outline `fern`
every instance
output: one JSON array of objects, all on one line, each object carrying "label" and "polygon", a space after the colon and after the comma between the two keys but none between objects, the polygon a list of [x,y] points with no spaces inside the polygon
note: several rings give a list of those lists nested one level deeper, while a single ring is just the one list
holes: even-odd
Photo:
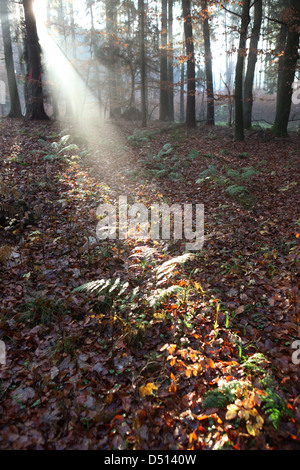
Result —
[{"label": "fern", "polygon": [[50,146],[50,147],[53,151],[53,153],[48,154],[44,156],[43,160],[46,161],[51,161],[59,159],[63,159],[62,153],[63,154],[64,154],[73,150],[78,150],[78,146],[76,144],[72,144],[66,145],[71,136],[69,135],[65,135],[57,142],[53,142]]},{"label": "fern", "polygon": [[246,180],[246,179],[250,179],[252,176],[260,174],[258,173],[260,172],[256,170],[252,167],[244,167],[241,175],[241,179]]},{"label": "fern", "polygon": [[182,175],[177,172],[171,172],[169,175],[169,179],[174,180],[180,180],[178,179],[182,180],[184,179]]},{"label": "fern", "polygon": [[274,428],[278,429],[281,421],[285,416],[289,417],[292,413],[288,408],[286,403],[272,388],[270,380],[270,376],[268,376],[262,380],[266,394],[261,396],[261,407],[263,411],[267,414],[270,421]]},{"label": "fern", "polygon": [[202,183],[204,179],[209,178],[216,175],[217,174],[217,170],[215,166],[216,165],[209,165],[209,167],[200,174],[201,178],[197,179],[196,182],[197,184]]},{"label": "fern", "polygon": [[204,409],[213,408],[217,408],[221,409],[225,407],[227,405],[228,401],[230,402],[234,401],[231,397],[228,400],[228,394],[225,393],[220,390],[213,390],[205,393],[203,400],[202,405]]},{"label": "fern", "polygon": [[227,187],[226,190],[230,195],[237,195],[244,194],[249,192],[247,188],[245,186],[241,186],[236,184],[234,184]]},{"label": "fern", "polygon": [[147,301],[151,307],[157,308],[161,302],[163,302],[168,298],[172,297],[178,293],[179,292],[184,292],[185,289],[182,287],[177,285],[173,285],[166,288],[156,289],[154,293],[147,297]]},{"label": "fern", "polygon": [[131,258],[142,259],[149,262],[157,255],[158,255],[158,250],[155,248],[144,245],[145,246],[140,246],[133,249],[130,256],[128,257]]},{"label": "fern", "polygon": [[229,177],[238,178],[240,177],[240,174],[238,170],[235,170],[231,168],[227,171],[227,174]]},{"label": "fern", "polygon": [[203,408],[214,408],[216,407],[220,409],[224,408],[228,404],[234,403],[236,398],[237,389],[242,387],[242,383],[238,380],[233,380],[232,382],[225,385],[216,390],[211,390],[207,391],[204,395],[202,404]]},{"label": "fern", "polygon": [[68,152],[72,150],[78,150],[78,146],[75,144],[71,144],[67,146],[62,148],[63,149],[60,149],[58,153],[59,155],[63,153]]},{"label": "fern", "polygon": [[187,160],[191,160],[195,159],[199,157],[199,151],[195,149],[194,149],[190,151],[187,157]]},{"label": "fern", "polygon": [[157,279],[160,280],[160,283],[164,282],[170,278],[173,272],[174,272],[178,265],[183,265],[187,262],[193,259],[194,259],[194,255],[190,253],[185,253],[185,254],[174,257],[167,261],[166,261],[156,268],[156,271]]},{"label": "fern", "polygon": [[89,282],[81,285],[74,289],[74,292],[86,292],[98,295],[98,296],[102,294],[109,296],[114,292],[118,298],[125,292],[128,287],[129,283],[127,282],[121,282],[119,277],[115,280],[111,279],[102,279],[94,281]]},{"label": "fern", "polygon": [[163,156],[168,154],[172,152],[172,147],[170,143],[166,143],[163,147],[161,151],[153,158],[155,159],[159,159]]}]

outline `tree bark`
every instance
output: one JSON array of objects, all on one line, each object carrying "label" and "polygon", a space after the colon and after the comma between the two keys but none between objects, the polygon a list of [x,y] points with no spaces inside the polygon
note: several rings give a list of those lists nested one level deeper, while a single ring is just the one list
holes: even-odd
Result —
[{"label": "tree bark", "polygon": [[235,81],[235,128],[234,137],[236,141],[244,141],[244,130],[243,107],[243,74],[244,60],[246,53],[246,47],[247,31],[250,20],[249,12],[250,8],[250,0],[244,0],[243,5],[241,17],[241,21],[240,36],[238,53],[236,66]]},{"label": "tree bark", "polygon": [[35,16],[33,10],[33,0],[23,0],[23,5],[25,21],[27,56],[28,88],[28,97],[26,113],[25,115],[26,119],[35,120],[45,120],[49,119],[44,108],[43,98],[42,77],[41,50],[38,38]]},{"label": "tree bark", "polygon": [[253,93],[253,86],[256,63],[257,61],[258,51],[257,49],[259,40],[262,18],[262,0],[256,0],[254,7],[254,21],[250,43],[248,59],[247,70],[244,83],[244,129],[250,129],[252,124]]},{"label": "tree bark", "polygon": [[145,9],[144,0],[138,0],[139,19],[140,27],[140,63],[141,85],[141,105],[142,123],[142,127],[147,127],[147,117],[146,94],[146,68],[145,45]]},{"label": "tree bark", "polygon": [[163,121],[168,119],[168,82],[167,45],[167,0],[162,0],[162,5],[161,28],[161,39],[160,62],[160,120]]},{"label": "tree bark", "polygon": [[7,117],[17,118],[21,118],[22,114],[19,96],[16,79],[14,66],[12,46],[10,29],[9,20],[9,12],[7,2],[7,0],[0,0],[0,7],[1,23],[3,39],[4,49],[5,61],[7,72],[9,93],[10,97],[10,111]]},{"label": "tree bark", "polygon": [[109,117],[114,118],[119,117],[121,113],[120,103],[118,97],[117,80],[117,72],[115,59],[114,54],[116,30],[116,8],[119,0],[106,0],[106,29],[108,49],[108,84],[109,106]]},{"label": "tree bark", "polygon": [[299,57],[298,53],[299,43],[300,17],[300,4],[299,0],[291,0],[290,5],[293,12],[291,21],[288,28],[287,39],[282,62],[282,69],[279,69],[280,78],[278,82],[276,114],[274,123],[272,129],[273,134],[279,136],[288,136],[288,125],[291,107],[293,89],[292,88],[294,80],[297,62]]},{"label": "tree bark", "polygon": [[174,0],[168,0],[168,47],[169,51],[168,56],[168,79],[169,83],[168,94],[168,112],[170,121],[174,121],[174,84],[173,61],[173,54],[174,56],[173,49],[173,4]]},{"label": "tree bark", "polygon": [[210,39],[210,27],[208,17],[207,0],[201,0],[201,4],[202,26],[204,39],[205,55],[205,62],[206,82],[207,104],[207,112],[206,125],[215,125],[214,99],[213,75],[212,70],[212,57]]},{"label": "tree bark", "polygon": [[186,112],[186,123],[188,127],[196,127],[195,94],[196,89],[195,86],[195,63],[194,48],[193,31],[191,13],[191,0],[182,0],[182,5],[184,21],[184,28],[186,49],[187,61],[187,89]]}]

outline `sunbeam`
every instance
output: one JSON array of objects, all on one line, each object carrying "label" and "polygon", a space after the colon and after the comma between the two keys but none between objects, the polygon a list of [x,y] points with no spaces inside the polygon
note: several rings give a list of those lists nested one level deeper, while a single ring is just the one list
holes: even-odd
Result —
[{"label": "sunbeam", "polygon": [[52,98],[57,101],[58,106],[60,107],[64,98],[70,104],[75,121],[81,119],[92,118],[100,115],[100,109],[96,99],[86,84],[84,80],[76,70],[74,66],[61,48],[47,31],[47,29],[44,23],[38,24],[38,32],[47,72],[49,75],[52,91]]}]

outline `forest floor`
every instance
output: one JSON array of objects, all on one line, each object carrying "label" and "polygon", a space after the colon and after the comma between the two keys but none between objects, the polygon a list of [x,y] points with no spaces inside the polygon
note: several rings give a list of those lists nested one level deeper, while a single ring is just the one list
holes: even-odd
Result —
[{"label": "forest floor", "polygon": [[[286,139],[275,139],[266,131],[249,131],[243,143],[233,142],[232,130],[202,126],[188,131],[184,126],[153,123],[145,131],[130,123],[92,123],[81,129],[71,125],[3,119],[0,124],[0,224],[0,338],[6,345],[6,364],[0,367],[0,449],[92,449],[105,450],[300,449],[299,316],[299,258],[300,224],[299,201],[300,135],[295,133]],[[204,243],[201,249],[187,254],[185,240],[118,239],[97,240],[97,207],[103,203],[117,206],[120,196],[127,197],[128,205],[139,202],[149,208],[153,204],[204,204]]]}]

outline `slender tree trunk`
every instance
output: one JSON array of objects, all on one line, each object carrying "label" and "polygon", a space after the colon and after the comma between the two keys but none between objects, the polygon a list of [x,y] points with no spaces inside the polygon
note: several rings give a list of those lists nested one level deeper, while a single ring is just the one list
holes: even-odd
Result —
[{"label": "slender tree trunk", "polygon": [[244,83],[244,125],[245,129],[250,129],[252,124],[253,93],[253,85],[256,65],[258,53],[257,49],[259,40],[262,18],[262,0],[257,0],[254,6],[254,21],[250,43],[247,70]]},{"label": "slender tree trunk", "polygon": [[174,53],[173,52],[173,4],[174,0],[168,0],[168,47],[169,51],[168,56],[168,79],[169,83],[168,96],[168,104],[169,120],[174,122],[174,88],[173,57]]},{"label": "slender tree trunk", "polygon": [[272,130],[273,133],[278,136],[288,136],[288,131],[287,131],[291,106],[293,88],[292,87],[294,80],[297,62],[299,57],[298,53],[299,43],[300,17],[300,4],[299,0],[291,0],[290,3],[293,13],[292,19],[288,29],[287,38],[282,64],[282,69],[278,71],[280,78],[278,82],[276,113],[274,124]]},{"label": "slender tree trunk", "polygon": [[25,21],[28,70],[28,99],[25,119],[35,120],[33,119],[42,120],[49,119],[44,109],[43,97],[42,78],[41,50],[38,38],[35,16],[33,10],[33,0],[23,0],[23,5]]},{"label": "slender tree trunk", "polygon": [[22,117],[22,114],[19,96],[16,79],[14,65],[11,38],[9,20],[9,12],[7,2],[7,0],[0,0],[0,7],[1,23],[4,47],[5,61],[7,71],[8,83],[10,99],[10,111],[8,117],[18,118]]},{"label": "slender tree trunk", "polygon": [[162,0],[161,28],[161,40],[160,63],[160,120],[163,121],[168,119],[168,82],[167,45],[167,4],[168,6],[167,0]]},{"label": "slender tree trunk", "polygon": [[69,0],[69,7],[70,23],[72,42],[72,51],[73,59],[76,59],[76,29],[74,17],[74,9],[73,0]]},{"label": "slender tree trunk", "polygon": [[193,31],[191,13],[191,0],[182,0],[182,5],[184,21],[184,28],[186,49],[187,61],[187,90],[186,113],[186,123],[188,127],[196,127],[195,94],[196,89],[195,86],[195,65],[194,48]]},{"label": "slender tree trunk", "polygon": [[109,62],[108,69],[108,77],[109,99],[109,112],[110,118],[114,118],[119,116],[121,112],[120,106],[118,98],[117,87],[117,73],[116,64],[114,56],[114,52],[116,31],[116,8],[119,0],[106,0],[106,30],[108,46],[108,58]]},{"label": "slender tree trunk", "polygon": [[207,117],[206,121],[207,125],[215,125],[214,99],[213,77],[212,68],[212,57],[210,39],[210,27],[208,17],[207,0],[201,0],[201,4],[202,22],[204,41],[205,53],[205,60],[206,82],[207,104]]},{"label": "slender tree trunk", "polygon": [[236,66],[235,81],[235,131],[234,136],[236,141],[244,141],[244,131],[243,108],[243,72],[244,60],[246,53],[246,47],[247,31],[250,20],[249,12],[250,8],[250,0],[244,0],[243,5],[241,19],[241,24],[239,46]]},{"label": "slender tree trunk", "polygon": [[181,72],[180,85],[180,122],[184,122],[185,120],[185,116],[184,95],[184,91],[185,73],[185,64],[186,63],[182,62],[180,72]]},{"label": "slender tree trunk", "polygon": [[144,0],[138,0],[139,19],[140,27],[140,63],[141,85],[141,103],[142,123],[142,127],[147,127],[147,118],[146,95],[146,68],[145,45],[145,11]]}]

